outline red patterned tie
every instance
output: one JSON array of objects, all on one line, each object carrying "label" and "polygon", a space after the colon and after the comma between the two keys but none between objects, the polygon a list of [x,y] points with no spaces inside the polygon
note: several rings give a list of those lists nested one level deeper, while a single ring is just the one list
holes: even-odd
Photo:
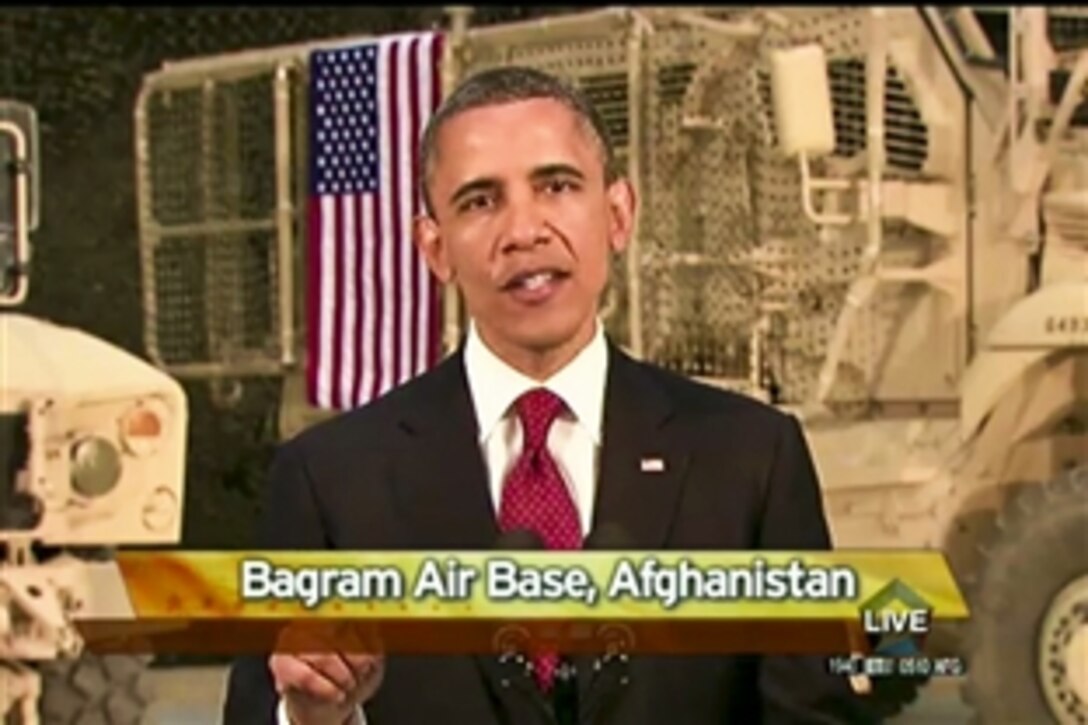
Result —
[{"label": "red patterned tie", "polygon": [[[521,396],[515,405],[523,430],[523,449],[504,485],[499,516],[502,531],[526,529],[536,532],[548,549],[579,549],[582,543],[582,533],[577,509],[557,466],[546,447],[548,433],[553,422],[566,405],[559,397],[544,389],[534,389]],[[532,658],[538,684],[545,692],[552,686],[559,655],[543,651]]]}]

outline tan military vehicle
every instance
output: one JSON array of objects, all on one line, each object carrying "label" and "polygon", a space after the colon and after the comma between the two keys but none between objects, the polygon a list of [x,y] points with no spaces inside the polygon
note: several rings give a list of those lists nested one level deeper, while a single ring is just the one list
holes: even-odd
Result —
[{"label": "tan military vehicle", "polygon": [[141,723],[149,698],[143,675],[147,659],[124,655],[99,656],[89,653],[77,625],[82,618],[126,609],[115,575],[108,574],[110,551],[119,545],[172,544],[180,540],[188,406],[181,387],[161,370],[84,332],[8,310],[25,301],[29,288],[30,234],[38,226],[38,134],[33,108],[13,101],[0,101],[0,302],[6,308],[0,311],[0,721],[7,725],[98,723],[126,725]]},{"label": "tan military vehicle", "polygon": [[[970,595],[971,623],[944,640],[942,653],[968,657],[965,694],[982,721],[1000,723],[1084,722],[1088,717],[1088,102],[1088,16],[1082,8],[798,8],[680,7],[601,10],[516,24],[471,27],[469,10],[451,9],[444,65],[447,83],[489,66],[514,62],[548,69],[575,81],[598,103],[643,201],[636,243],[618,266],[605,317],[613,335],[637,356],[782,406],[800,416],[817,458],[837,546],[940,549],[946,552]],[[237,397],[239,379],[265,375],[283,380],[282,436],[290,435],[324,413],[308,409],[303,401],[305,216],[308,57],[311,49],[338,39],[170,63],[147,75],[135,110],[148,354],[164,369],[180,377],[209,380],[225,405]],[[878,687],[893,709],[913,697],[917,682],[897,681]],[[458,299],[446,298],[447,350],[464,329]]]}]

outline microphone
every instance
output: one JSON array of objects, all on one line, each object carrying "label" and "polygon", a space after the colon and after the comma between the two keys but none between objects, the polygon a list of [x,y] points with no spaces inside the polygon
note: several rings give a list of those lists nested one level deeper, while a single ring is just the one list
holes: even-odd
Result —
[{"label": "microphone", "polygon": [[[520,631],[516,627],[508,629],[504,627],[497,632],[496,639],[501,652],[498,656],[484,656],[478,658],[488,676],[497,696],[504,700],[506,712],[502,713],[512,725],[536,721],[554,723],[555,715],[551,704],[541,691],[531,676],[530,661],[523,650],[523,643],[518,642]],[[533,530],[518,529],[501,533],[494,542],[493,549],[497,551],[539,551],[547,548],[542,540]],[[520,693],[521,697],[514,697],[515,693]]]},{"label": "microphone", "polygon": [[[598,631],[613,629],[619,636],[615,650],[607,651],[593,662],[592,677],[587,686],[580,712],[580,722],[591,723],[601,722],[606,714],[616,703],[620,694],[630,683],[631,676],[628,656],[625,651],[621,627],[604,624]],[[583,543],[586,550],[611,551],[634,550],[636,546],[633,538],[622,525],[611,521],[599,523]]]},{"label": "microphone", "polygon": [[[498,658],[501,670],[500,684],[504,689],[513,686],[525,694],[530,702],[558,725],[576,725],[580,722],[579,713],[578,683],[575,675],[576,671],[567,658],[561,656],[556,673],[550,700],[539,688],[530,674],[529,662],[525,654],[511,647]],[[502,533],[496,540],[494,548],[500,551],[538,551],[547,549],[542,539],[534,532],[525,528]]]},{"label": "microphone", "polygon": [[623,526],[614,522],[603,522],[596,527],[585,540],[584,549],[601,550],[630,550],[635,548],[635,542]]},{"label": "microphone", "polygon": [[497,537],[494,545],[494,549],[507,551],[544,550],[545,546],[542,540],[534,531],[527,529],[517,529],[508,532],[504,532]]}]

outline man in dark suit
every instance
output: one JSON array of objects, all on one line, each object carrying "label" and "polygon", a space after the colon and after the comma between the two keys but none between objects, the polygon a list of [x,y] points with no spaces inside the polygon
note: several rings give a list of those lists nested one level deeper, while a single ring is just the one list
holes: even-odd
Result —
[{"label": "man in dark suit", "polygon": [[[631,358],[605,337],[597,314],[612,255],[625,249],[632,232],[637,202],[632,184],[616,173],[604,126],[586,99],[547,74],[510,67],[474,76],[450,96],[432,119],[421,146],[428,214],[416,222],[415,239],[441,281],[458,286],[472,322],[464,345],[436,368],[364,407],[312,428],[281,448],[272,467],[259,545],[271,549],[490,549],[503,530],[532,528],[550,548],[578,548],[588,533],[605,521],[625,532],[632,549],[828,549],[830,545],[816,474],[796,419],[741,395],[709,388]],[[404,725],[531,723],[536,716],[502,691],[478,656],[385,657],[330,653],[240,659],[231,672],[224,723],[363,723]],[[846,679],[827,675],[820,657],[640,657],[631,658],[628,682],[607,722],[625,725],[673,724],[850,723],[866,721]],[[555,688],[554,659],[538,658],[534,673],[544,701]]]}]

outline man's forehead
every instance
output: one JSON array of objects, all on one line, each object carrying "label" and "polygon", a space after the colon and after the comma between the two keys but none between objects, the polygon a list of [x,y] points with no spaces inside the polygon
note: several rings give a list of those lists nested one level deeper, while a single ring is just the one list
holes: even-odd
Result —
[{"label": "man's forehead", "polygon": [[546,97],[513,98],[505,100],[497,100],[479,105],[462,109],[450,118],[450,122],[459,119],[463,121],[479,121],[488,117],[501,116],[510,116],[522,114],[541,119],[549,119],[553,122],[572,123],[577,121],[579,114],[569,105],[559,98]]},{"label": "man's forehead", "polygon": [[568,142],[573,147],[595,143],[595,137],[590,124],[575,111],[558,100],[547,98],[496,103],[464,110],[449,119],[438,132],[436,152],[461,147],[502,144],[509,139],[508,133],[511,129],[502,126],[513,127],[521,138],[549,139],[560,142]]},{"label": "man's forehead", "polygon": [[[528,180],[532,183],[559,173],[578,176],[592,185],[598,180],[609,183],[611,158],[609,150],[593,122],[565,100],[549,97],[503,101],[462,109],[447,116],[440,111],[424,145],[423,193],[429,214],[436,214],[438,206],[448,206],[471,190],[499,187]],[[534,126],[542,131],[535,135],[525,131]]]}]

